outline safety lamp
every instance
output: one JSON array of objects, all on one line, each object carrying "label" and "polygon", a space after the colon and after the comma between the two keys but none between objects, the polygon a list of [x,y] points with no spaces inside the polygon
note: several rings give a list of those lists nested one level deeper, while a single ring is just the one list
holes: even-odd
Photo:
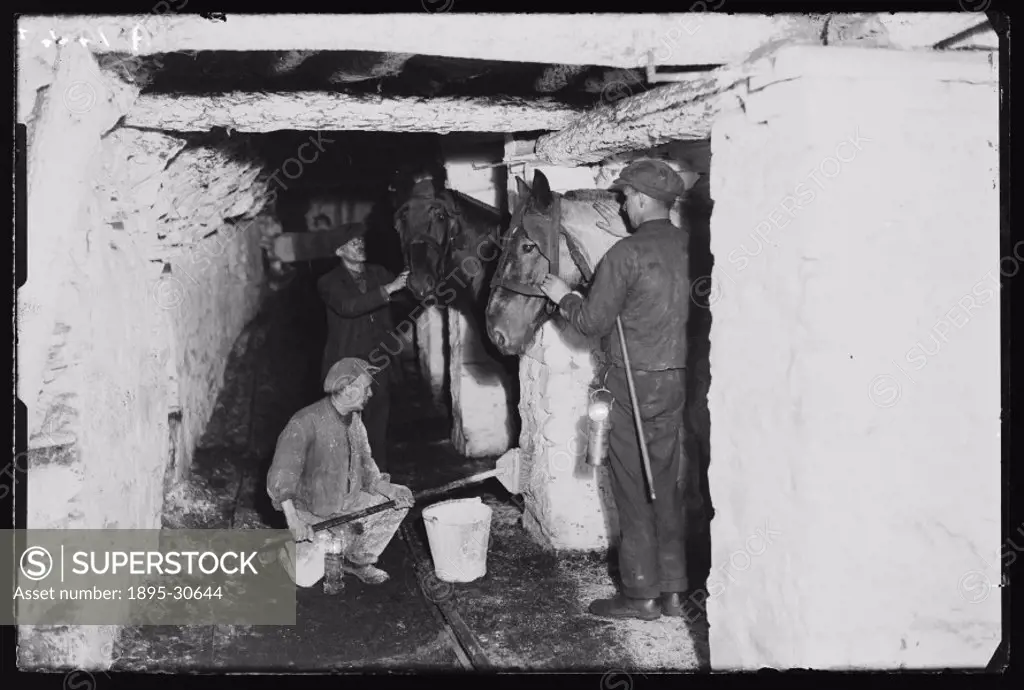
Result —
[{"label": "safety lamp", "polygon": [[591,466],[598,467],[604,465],[608,449],[611,424],[610,414],[614,400],[610,392],[603,388],[592,391],[588,411],[588,446],[587,461]]}]

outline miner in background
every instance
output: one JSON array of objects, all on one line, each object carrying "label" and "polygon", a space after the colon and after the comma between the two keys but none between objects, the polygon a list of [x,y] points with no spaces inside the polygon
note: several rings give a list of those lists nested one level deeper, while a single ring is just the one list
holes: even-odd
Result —
[{"label": "miner in background", "polygon": [[[372,397],[371,384],[376,371],[363,360],[346,357],[333,365],[324,381],[325,398],[295,413],[280,435],[267,479],[267,490],[274,508],[284,512],[288,527],[297,543],[295,563],[291,565],[293,579],[301,586],[312,586],[323,576],[325,568],[339,568],[368,584],[380,584],[388,579],[388,574],[374,565],[413,504],[412,494],[407,487],[391,484],[389,475],[381,473],[373,458],[360,412]],[[397,508],[369,516],[358,522],[331,528],[326,539],[314,537],[311,525],[330,518],[358,511],[394,499]],[[327,572],[329,582],[340,582],[341,572]],[[343,555],[343,559],[330,559],[323,565],[327,553]]]},{"label": "miner in background", "polygon": [[[688,259],[689,232],[673,225],[669,216],[675,200],[685,193],[685,183],[666,162],[647,159],[626,166],[615,183],[625,194],[624,209],[635,232],[614,244],[596,267],[593,281],[586,298],[571,291],[557,276],[548,274],[540,288],[558,305],[563,316],[583,335],[603,338],[609,345],[609,363],[599,375],[617,402],[612,408],[609,442],[609,468],[620,527],[619,568],[624,587],[620,595],[591,602],[590,612],[601,617],[650,619],[682,615],[689,587],[685,550],[686,536],[683,502],[687,458],[682,448],[684,403],[686,398],[687,324],[690,294]],[[653,505],[649,499],[622,355],[616,328],[616,316],[622,319],[650,459],[656,499]]]},{"label": "miner in background", "polygon": [[398,363],[395,356],[399,351],[399,336],[395,333],[390,307],[392,295],[406,286],[408,271],[396,277],[383,266],[367,263],[364,239],[365,226],[354,224],[342,239],[335,253],[341,263],[318,280],[317,287],[327,311],[327,339],[320,372],[324,378],[334,364],[346,357],[362,358],[381,371],[373,376],[371,398],[362,414],[375,461],[381,469],[387,470],[387,431],[390,403],[390,368]]}]

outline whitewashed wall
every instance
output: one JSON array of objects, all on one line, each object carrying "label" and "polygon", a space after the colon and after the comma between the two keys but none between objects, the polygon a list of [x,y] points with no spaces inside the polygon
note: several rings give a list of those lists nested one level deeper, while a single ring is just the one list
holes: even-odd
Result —
[{"label": "whitewashed wall", "polygon": [[715,497],[708,609],[713,669],[984,667],[1000,640],[1000,270],[1017,272],[1023,253],[1000,260],[998,75],[986,54],[927,55],[868,49],[838,53],[819,50],[784,62],[792,69],[744,96],[746,108],[725,114],[714,126],[712,249],[715,255],[711,345],[712,491]]}]

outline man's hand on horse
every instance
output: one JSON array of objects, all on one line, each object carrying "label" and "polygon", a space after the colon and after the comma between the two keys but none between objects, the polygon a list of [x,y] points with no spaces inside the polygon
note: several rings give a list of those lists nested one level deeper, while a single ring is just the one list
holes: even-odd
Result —
[{"label": "man's hand on horse", "polygon": [[410,271],[407,269],[398,275],[395,280],[384,286],[389,295],[405,288],[406,287]]},{"label": "man's hand on horse", "polygon": [[612,233],[612,224],[622,224],[621,207],[619,203],[608,201],[598,200],[593,203],[594,208],[604,220],[595,222],[595,225],[606,232]]},{"label": "man's hand on horse", "polygon": [[572,293],[567,284],[557,276],[553,274],[548,274],[540,284],[540,288],[557,306],[566,295]]}]

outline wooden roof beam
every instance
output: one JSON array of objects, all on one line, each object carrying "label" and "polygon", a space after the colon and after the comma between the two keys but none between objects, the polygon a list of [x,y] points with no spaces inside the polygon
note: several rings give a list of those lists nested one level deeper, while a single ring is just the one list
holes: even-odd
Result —
[{"label": "wooden roof beam", "polygon": [[166,131],[201,132],[222,126],[230,131],[254,133],[282,130],[331,131],[430,132],[442,134],[452,132],[501,132],[555,130],[563,129],[582,112],[553,102],[503,99],[439,97],[430,99],[408,98],[384,98],[320,92],[261,93],[234,92],[214,95],[148,95],[140,97],[124,121],[125,126]]}]

